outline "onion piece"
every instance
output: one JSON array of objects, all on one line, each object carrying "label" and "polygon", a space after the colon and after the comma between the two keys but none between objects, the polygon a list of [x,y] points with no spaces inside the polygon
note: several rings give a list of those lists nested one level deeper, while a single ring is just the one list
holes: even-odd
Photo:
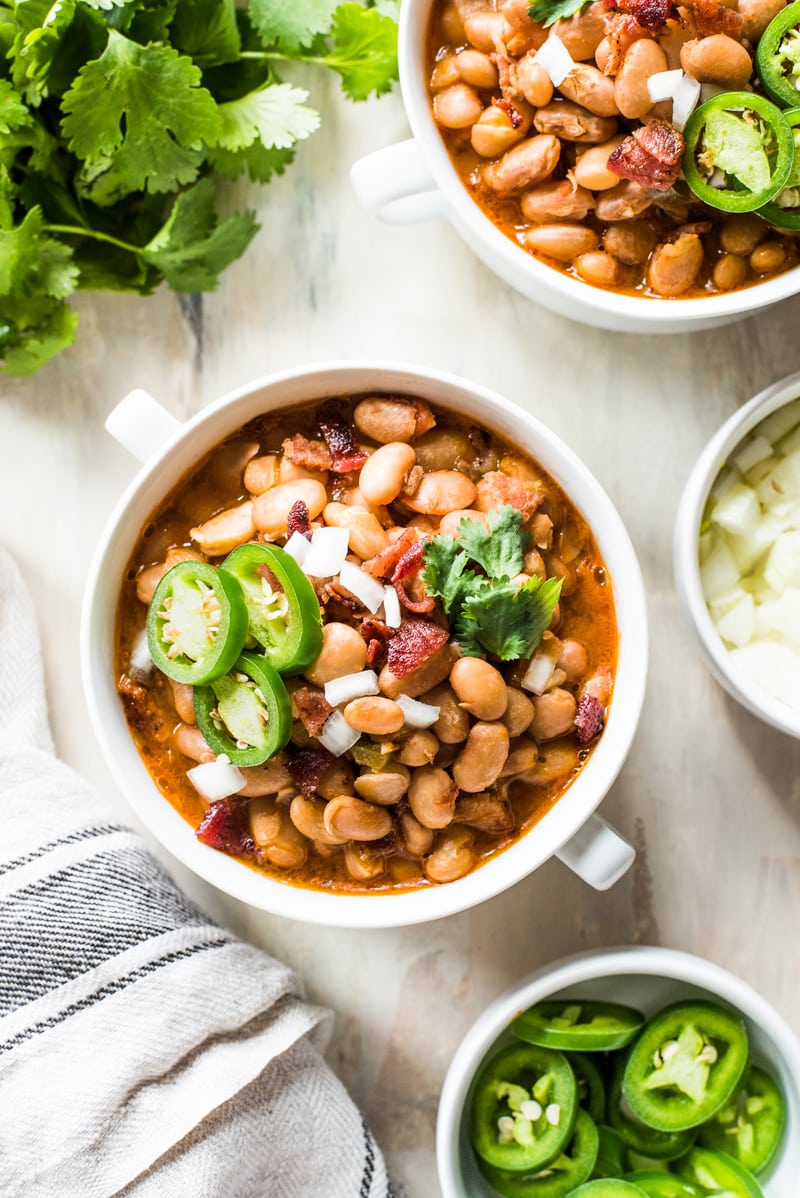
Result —
[{"label": "onion piece", "polygon": [[681,132],[698,103],[701,95],[701,84],[689,75],[684,74],[673,94],[672,125]]},{"label": "onion piece", "polygon": [[285,545],[283,550],[290,556],[302,567],[307,557],[311,547],[309,540],[299,532],[295,531],[288,540]]},{"label": "onion piece", "polygon": [[362,603],[374,615],[384,602],[384,585],[353,563],[345,562],[341,569],[339,577],[341,585]]},{"label": "onion piece", "polygon": [[229,761],[220,757],[213,761],[202,763],[186,771],[186,775],[199,793],[210,802],[218,801],[237,793],[245,786],[246,779],[239,769]]},{"label": "onion piece", "polygon": [[386,625],[391,628],[399,628],[402,621],[402,617],[399,598],[396,589],[392,586],[384,586],[384,617]]},{"label": "onion piece", "polygon": [[317,739],[327,750],[335,756],[340,756],[354,746],[360,738],[361,734],[349,725],[340,711],[334,711],[327,719]]},{"label": "onion piece", "polygon": [[675,69],[658,72],[650,76],[647,81],[647,88],[650,99],[654,104],[664,101],[674,99],[677,87],[680,83],[684,73],[680,67]]},{"label": "onion piece", "polygon": [[523,688],[535,694],[540,695],[544,692],[551,680],[556,668],[556,659],[544,653],[535,653],[521,682]]},{"label": "onion piece", "polygon": [[323,527],[315,530],[312,535],[309,549],[302,563],[302,568],[307,575],[319,578],[326,578],[339,574],[346,560],[349,544],[349,530],[345,528]]},{"label": "onion piece", "polygon": [[148,644],[147,629],[143,628],[132,643],[128,671],[134,681],[145,679],[151,674],[154,666],[149,650]]},{"label": "onion piece", "polygon": [[555,87],[559,87],[576,65],[563,42],[556,34],[552,33],[535,54],[533,61],[543,69],[549,77]]},{"label": "onion piece", "polygon": [[424,729],[433,725],[439,717],[440,707],[418,701],[405,695],[399,695],[396,701],[403,711],[406,725],[418,729]]},{"label": "onion piece", "polygon": [[331,706],[336,707],[357,698],[372,695],[378,695],[380,691],[377,674],[370,669],[341,676],[326,683],[324,689],[325,699]]},{"label": "onion piece", "polygon": [[758,435],[748,442],[734,455],[733,462],[742,474],[746,474],[755,466],[771,457],[773,451],[770,443],[764,436]]}]

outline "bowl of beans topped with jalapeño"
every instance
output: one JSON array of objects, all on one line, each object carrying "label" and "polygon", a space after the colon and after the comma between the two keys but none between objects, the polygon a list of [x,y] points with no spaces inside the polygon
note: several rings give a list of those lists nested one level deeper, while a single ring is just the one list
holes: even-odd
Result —
[{"label": "bowl of beans topped with jalape\u00f1o", "polygon": [[[609,886],[633,859],[629,845],[591,813],[624,760],[641,703],[646,663],[644,604],[635,558],[616,514],[593,481],[544,428],[484,390],[428,373],[342,366],[254,385],[202,414],[155,463],[120,506],[101,549],[84,616],[85,669],[95,724],[124,785],[163,840],[203,875],[266,909],[329,922],[410,922],[447,913],[504,888],[555,852],[597,886]],[[583,513],[603,516],[599,538]],[[140,436],[139,396],[130,426]]]},{"label": "bowl of beans topped with jalape\u00f1o", "polygon": [[761,307],[800,289],[797,234],[800,229],[800,103],[796,48],[800,43],[800,4],[771,0],[593,0],[435,0],[404,5],[400,73],[416,149],[375,161],[389,175],[396,169],[398,199],[390,198],[391,185],[372,186],[368,167],[356,166],[355,179],[367,202],[401,220],[401,201],[427,177],[457,227],[481,256],[513,285],[561,312],[610,327],[662,331],[698,328]]},{"label": "bowl of beans topped with jalape\u00f1o", "polygon": [[800,1110],[800,1045],[780,1016],[746,984],[710,962],[668,949],[635,948],[587,953],[543,969],[499,998],[477,1021],[456,1053],[443,1088],[437,1131],[439,1173],[445,1198],[778,1198],[794,1196],[800,1152],[796,1128]]}]

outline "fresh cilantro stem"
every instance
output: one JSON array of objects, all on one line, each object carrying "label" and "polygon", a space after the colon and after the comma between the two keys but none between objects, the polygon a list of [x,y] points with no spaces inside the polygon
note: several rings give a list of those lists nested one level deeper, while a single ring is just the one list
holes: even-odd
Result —
[{"label": "fresh cilantro stem", "polygon": [[137,254],[141,252],[143,247],[133,245],[100,231],[84,227],[55,224],[47,224],[42,227],[45,232],[65,234],[71,236],[83,236],[106,242],[130,253]]},{"label": "fresh cilantro stem", "polygon": [[321,56],[314,56],[299,54],[289,55],[277,52],[242,51],[238,57],[245,59],[264,60],[274,60],[288,62],[300,62],[308,64],[330,67],[349,65],[349,60],[340,58],[333,55]]}]

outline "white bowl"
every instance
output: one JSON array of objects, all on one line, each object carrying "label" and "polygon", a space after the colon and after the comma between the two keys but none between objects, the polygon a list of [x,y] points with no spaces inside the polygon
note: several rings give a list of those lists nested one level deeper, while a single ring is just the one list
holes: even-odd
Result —
[{"label": "white bowl", "polygon": [[473,1024],[459,1046],[448,1071],[440,1099],[436,1133],[438,1173],[444,1198],[496,1198],[495,1191],[483,1180],[470,1145],[468,1131],[472,1081],[489,1050],[506,1042],[508,1025],[520,1011],[548,998],[585,998],[626,1003],[652,1016],[670,1002],[696,998],[718,1000],[740,1012],[746,1022],[754,1061],[765,1065],[778,1078],[787,1102],[787,1131],[775,1160],[761,1181],[766,1198],[797,1198],[800,1169],[800,1044],[782,1017],[751,986],[712,962],[675,950],[653,947],[633,947],[589,952],[562,960],[535,972],[497,998]]},{"label": "white bowl", "polygon": [[697,299],[648,299],[593,287],[537,260],[498,229],[471,197],[457,173],[432,114],[426,71],[426,34],[433,0],[403,0],[400,13],[399,62],[402,95],[414,138],[375,152],[355,164],[350,175],[359,201],[366,210],[389,223],[403,223],[445,215],[479,258],[492,270],[517,290],[561,315],[592,325],[621,332],[670,333],[708,329],[739,319],[800,291],[800,266],[770,280],[734,292]]},{"label": "white bowl", "polygon": [[699,561],[699,532],[709,493],[721,469],[734,449],[768,415],[800,395],[800,373],[794,373],[761,392],[731,416],[710,440],[693,467],[680,501],[674,529],[674,571],[678,593],[699,640],[708,668],[727,692],[753,714],[784,733],[800,739],[800,714],[768,694],[735,669],[729,654],[712,621],[702,589]]},{"label": "white bowl", "polygon": [[[107,428],[147,463],[129,486],[111,516],[90,569],[82,616],[82,672],[91,718],[106,759],[128,800],[149,829],[178,859],[220,889],[266,911],[321,924],[361,927],[405,925],[438,918],[481,902],[514,884],[555,854],[599,889],[608,887],[623,874],[634,858],[633,849],[593,812],[615,779],[628,753],[642,706],[647,666],[647,626],[643,583],[633,547],[617,512],[602,489],[580,460],[538,420],[486,389],[431,370],[366,362],[329,364],[287,372],[243,387],[206,408],[183,427],[143,392],[133,393],[110,415]],[[407,893],[351,896],[303,889],[269,878],[198,842],[191,828],[157,790],[134,746],[115,687],[114,660],[115,619],[120,584],[136,541],[151,514],[182,477],[218,443],[257,415],[309,400],[374,391],[409,393],[487,425],[537,459],[561,485],[592,528],[612,581],[620,639],[615,689],[604,733],[575,782],[536,826],[505,851],[456,883]]]}]

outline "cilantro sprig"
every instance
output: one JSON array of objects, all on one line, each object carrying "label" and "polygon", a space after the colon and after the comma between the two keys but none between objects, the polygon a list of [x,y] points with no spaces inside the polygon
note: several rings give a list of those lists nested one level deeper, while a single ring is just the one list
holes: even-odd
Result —
[{"label": "cilantro sprig", "polygon": [[513,580],[522,572],[524,555],[530,544],[530,535],[522,526],[522,513],[507,505],[488,513],[488,528],[480,522],[462,519],[456,537],[440,534],[425,546],[422,578],[428,592],[440,599],[462,652],[467,656],[483,657],[488,654],[505,661],[527,657],[533,653],[550,623],[561,592],[561,580],[554,578],[543,581],[535,576],[520,583]]},{"label": "cilantro sprig", "polygon": [[529,7],[529,15],[534,21],[541,23],[544,27],[548,27],[560,19],[566,20],[577,13],[591,1],[589,0],[533,0]]},{"label": "cilantro sprig", "polygon": [[280,77],[284,64],[299,63],[336,72],[346,97],[359,101],[388,91],[397,75],[394,0],[250,0],[239,9],[232,0],[58,0],[0,0],[0,370],[19,376],[30,374],[74,340],[78,319],[66,301],[76,289],[129,291],[147,295],[164,280],[176,291],[214,290],[221,272],[244,252],[259,228],[252,210],[219,217],[217,181],[242,177],[265,183],[292,163],[297,145],[318,130],[321,115],[308,104],[309,91]]}]

